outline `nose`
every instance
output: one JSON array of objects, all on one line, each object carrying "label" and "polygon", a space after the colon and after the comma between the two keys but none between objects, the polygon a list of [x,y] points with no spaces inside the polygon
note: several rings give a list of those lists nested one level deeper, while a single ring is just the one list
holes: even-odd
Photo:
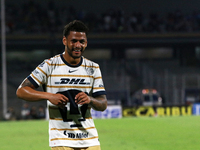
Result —
[{"label": "nose", "polygon": [[81,44],[78,40],[75,44],[75,47],[81,47]]}]

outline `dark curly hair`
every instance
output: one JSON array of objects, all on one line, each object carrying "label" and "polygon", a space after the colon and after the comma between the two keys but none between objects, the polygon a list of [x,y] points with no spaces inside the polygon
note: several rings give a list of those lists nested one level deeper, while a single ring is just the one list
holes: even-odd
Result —
[{"label": "dark curly hair", "polygon": [[82,22],[78,20],[75,20],[71,22],[65,26],[63,32],[63,36],[67,37],[70,33],[70,31],[83,32],[87,33],[86,34],[86,36],[89,30],[87,26]]}]

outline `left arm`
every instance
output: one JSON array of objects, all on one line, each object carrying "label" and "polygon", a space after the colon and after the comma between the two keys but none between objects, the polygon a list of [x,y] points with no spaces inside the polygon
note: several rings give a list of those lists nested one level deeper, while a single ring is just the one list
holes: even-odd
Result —
[{"label": "left arm", "polygon": [[81,105],[85,104],[89,104],[94,110],[100,111],[104,111],[107,107],[107,100],[106,95],[101,95],[94,98],[94,97],[89,96],[85,93],[83,92],[78,93],[75,97],[75,101],[76,103]]}]

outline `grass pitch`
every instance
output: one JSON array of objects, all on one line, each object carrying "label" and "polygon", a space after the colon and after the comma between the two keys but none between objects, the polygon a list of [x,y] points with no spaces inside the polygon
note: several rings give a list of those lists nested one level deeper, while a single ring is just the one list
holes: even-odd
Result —
[{"label": "grass pitch", "polygon": [[[186,150],[199,149],[200,145],[199,142],[200,136],[199,132],[200,126],[200,116],[189,116],[185,117],[181,116],[179,117],[147,117],[133,118],[111,119],[95,119],[95,123],[98,131],[102,150],[171,150]],[[24,149],[35,150],[50,150],[48,143],[48,121],[40,120],[34,121],[14,121],[0,122],[0,132],[1,130],[0,139],[1,143],[0,145],[0,149],[5,150],[20,150]]]}]

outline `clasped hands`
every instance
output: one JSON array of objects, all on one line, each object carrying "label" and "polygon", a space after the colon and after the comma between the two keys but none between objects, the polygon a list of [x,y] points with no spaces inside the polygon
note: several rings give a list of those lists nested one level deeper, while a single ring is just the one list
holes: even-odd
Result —
[{"label": "clasped hands", "polygon": [[[62,94],[58,93],[56,94],[52,94],[49,99],[49,101],[53,104],[58,106],[62,108],[66,107],[65,106],[69,101],[69,99],[65,96]],[[78,104],[82,105],[85,104],[89,104],[91,101],[90,97],[85,93],[83,92],[78,93],[75,97],[75,102],[78,106]]]}]

